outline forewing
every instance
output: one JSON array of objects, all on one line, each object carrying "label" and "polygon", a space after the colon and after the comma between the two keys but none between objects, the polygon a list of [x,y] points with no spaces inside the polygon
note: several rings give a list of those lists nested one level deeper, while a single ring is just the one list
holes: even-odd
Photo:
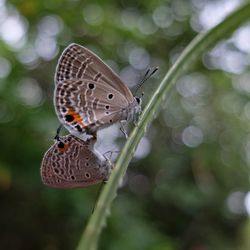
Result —
[{"label": "forewing", "polygon": [[85,47],[73,43],[68,46],[63,52],[58,62],[55,75],[55,83],[57,84],[62,81],[70,79],[82,79],[84,78],[102,82],[112,87],[118,91],[127,98],[129,102],[133,102],[133,96],[130,90],[127,85],[123,83],[117,74],[96,55]]},{"label": "forewing", "polygon": [[129,104],[126,98],[119,92],[107,84],[101,83],[97,83],[96,81],[84,79],[72,79],[59,82],[55,90],[54,101],[56,112],[59,119],[71,133],[77,132],[82,133],[90,126],[100,127],[106,125],[114,123],[125,118],[121,115],[123,110],[127,108]]}]

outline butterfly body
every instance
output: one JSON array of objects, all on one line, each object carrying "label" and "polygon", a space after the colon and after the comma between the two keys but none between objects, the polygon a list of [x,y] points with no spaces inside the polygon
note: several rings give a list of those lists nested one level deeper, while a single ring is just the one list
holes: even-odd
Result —
[{"label": "butterfly body", "polygon": [[141,99],[133,95],[127,86],[121,80],[100,58],[84,47],[76,44],[70,44],[64,51],[59,60],[56,72],[55,79],[56,84],[54,98],[55,109],[58,117],[62,124],[68,129],[70,133],[77,135],[84,133],[92,134],[101,129],[123,120],[127,121],[132,120],[141,112]]},{"label": "butterfly body", "polygon": [[111,171],[111,165],[110,161],[106,159],[98,152],[94,150],[94,139],[83,141],[76,137],[72,135],[66,135],[68,136],[59,137],[55,142],[44,155],[41,166],[41,174],[42,180],[44,184],[50,187],[59,188],[68,188],[85,187],[99,183],[107,180]]}]

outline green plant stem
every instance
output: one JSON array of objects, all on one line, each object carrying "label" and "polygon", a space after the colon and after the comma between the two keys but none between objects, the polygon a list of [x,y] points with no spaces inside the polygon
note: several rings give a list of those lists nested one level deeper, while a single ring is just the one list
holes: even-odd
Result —
[{"label": "green plant stem", "polygon": [[197,35],[193,40],[186,48],[175,63],[168,72],[150,99],[143,112],[137,126],[133,130],[128,139],[122,151],[119,156],[111,176],[108,182],[103,189],[97,202],[95,210],[90,219],[79,243],[77,250],[92,250],[96,249],[100,233],[106,221],[107,216],[110,212],[110,206],[117,193],[119,183],[126,171],[129,163],[132,158],[136,148],[140,140],[145,133],[147,128],[155,117],[160,108],[162,103],[168,100],[169,95],[178,77],[182,74],[191,66],[193,61],[198,59],[203,52],[206,51],[213,46],[220,40],[227,37],[250,17],[250,4],[248,1],[246,4],[227,17],[225,20],[215,27],[207,32]]}]

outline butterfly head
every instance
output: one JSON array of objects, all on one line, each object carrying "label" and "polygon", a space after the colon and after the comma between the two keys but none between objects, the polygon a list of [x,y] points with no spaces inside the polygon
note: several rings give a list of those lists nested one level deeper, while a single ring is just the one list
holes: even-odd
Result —
[{"label": "butterfly head", "polygon": [[134,112],[133,110],[134,115],[141,112],[141,110],[142,98],[137,96],[134,96],[134,103],[133,108]]},{"label": "butterfly head", "polygon": [[139,106],[141,106],[142,102],[142,101],[141,97],[135,96],[134,98]]},{"label": "butterfly head", "polygon": [[131,120],[135,120],[135,119],[140,112],[141,112],[141,108],[142,100],[140,97],[136,96],[134,96],[134,100],[129,106],[127,110],[127,119],[126,119],[127,121]]}]

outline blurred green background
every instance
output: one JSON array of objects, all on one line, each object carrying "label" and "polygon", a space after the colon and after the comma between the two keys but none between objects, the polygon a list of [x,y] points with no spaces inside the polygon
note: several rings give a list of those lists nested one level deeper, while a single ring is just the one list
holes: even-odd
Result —
[{"label": "blurred green background", "polygon": [[[214,26],[239,5],[241,1],[171,0],[121,1],[39,0],[24,0],[8,1],[0,0],[0,136],[1,140],[0,165],[0,249],[26,249],[62,250],[75,248],[93,208],[99,185],[83,189],[61,190],[47,188],[40,181],[40,165],[43,155],[52,143],[58,122],[53,108],[54,72],[59,55],[68,44],[75,42],[90,48],[109,64],[132,89],[149,67],[159,66],[160,70],[143,87],[145,103],[162,78],[186,46],[197,34]],[[209,51],[205,51],[202,57],[187,74],[178,79],[175,90],[140,144],[113,205],[107,225],[101,237],[99,249],[119,250],[136,249],[154,250],[177,249],[203,250],[218,249],[250,249],[250,228],[248,215],[250,211],[249,175],[250,157],[250,42],[250,23],[240,28],[228,39],[221,42]],[[125,140],[117,125],[101,132],[99,136],[99,150],[121,148]]]}]

